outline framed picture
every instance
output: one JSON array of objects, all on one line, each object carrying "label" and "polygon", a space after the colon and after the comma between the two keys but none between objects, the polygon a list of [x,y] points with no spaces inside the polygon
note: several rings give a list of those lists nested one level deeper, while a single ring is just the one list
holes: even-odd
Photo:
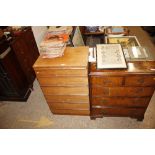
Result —
[{"label": "framed picture", "polygon": [[97,47],[97,68],[100,69],[113,69],[120,68],[124,69],[122,68],[127,68],[126,62],[124,56],[121,45],[119,44],[98,44]]},{"label": "framed picture", "polygon": [[136,36],[125,36],[121,37],[105,37],[105,42],[109,44],[121,44],[123,49],[124,47],[126,49],[130,47],[136,46],[140,46],[140,44]]}]

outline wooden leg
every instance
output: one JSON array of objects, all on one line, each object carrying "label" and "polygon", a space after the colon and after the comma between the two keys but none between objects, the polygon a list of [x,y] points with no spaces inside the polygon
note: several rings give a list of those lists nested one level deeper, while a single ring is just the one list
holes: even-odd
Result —
[{"label": "wooden leg", "polygon": [[137,121],[143,121],[144,117],[144,116],[137,118]]},{"label": "wooden leg", "polygon": [[92,116],[90,116],[91,121],[92,120],[96,120],[96,117]]}]

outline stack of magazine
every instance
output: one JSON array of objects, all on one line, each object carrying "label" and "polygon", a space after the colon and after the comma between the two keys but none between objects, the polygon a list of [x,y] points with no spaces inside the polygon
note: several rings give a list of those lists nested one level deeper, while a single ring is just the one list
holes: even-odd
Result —
[{"label": "stack of magazine", "polygon": [[64,51],[66,47],[66,43],[68,42],[70,33],[71,33],[72,29],[73,28],[64,26],[59,27],[59,26],[57,27],[49,27],[48,32],[46,33],[44,38],[40,45],[40,51],[43,58],[50,58],[61,57],[64,53]]}]

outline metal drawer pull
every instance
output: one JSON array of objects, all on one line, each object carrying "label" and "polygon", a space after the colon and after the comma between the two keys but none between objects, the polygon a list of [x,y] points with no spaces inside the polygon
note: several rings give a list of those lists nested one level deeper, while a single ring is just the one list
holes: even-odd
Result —
[{"label": "metal drawer pull", "polygon": [[137,80],[140,84],[144,83],[144,79],[139,79]]},{"label": "metal drawer pull", "polygon": [[155,78],[152,79],[155,80]]},{"label": "metal drawer pull", "polygon": [[102,100],[102,103],[107,103],[107,100]]},{"label": "metal drawer pull", "polygon": [[143,92],[143,89],[138,89],[134,92],[138,94]]},{"label": "metal drawer pull", "polygon": [[6,50],[1,54],[0,55],[0,59],[4,59],[8,54],[11,50],[11,48],[9,46],[7,50]]}]

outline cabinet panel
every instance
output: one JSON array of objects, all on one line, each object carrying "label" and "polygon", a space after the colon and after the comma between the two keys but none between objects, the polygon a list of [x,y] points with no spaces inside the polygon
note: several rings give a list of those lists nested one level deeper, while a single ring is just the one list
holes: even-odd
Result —
[{"label": "cabinet panel", "polygon": [[103,86],[121,86],[123,81],[123,77],[108,77],[104,76],[98,77],[93,77],[92,75],[91,80],[91,84]]},{"label": "cabinet panel", "polygon": [[137,97],[135,98],[119,97],[110,97],[112,98],[108,97],[93,97],[92,100],[92,106],[100,106],[98,107],[107,106],[122,107],[147,107],[148,103],[149,105],[150,97],[138,98]]},{"label": "cabinet panel", "polygon": [[138,117],[143,117],[143,113],[144,114],[146,109],[144,108],[93,108],[91,114],[92,112],[92,116],[94,115],[109,116],[123,116]]},{"label": "cabinet panel", "polygon": [[154,86],[155,84],[155,76],[137,76],[133,77],[126,77],[125,80],[125,85],[128,86]]},{"label": "cabinet panel", "polygon": [[[27,28],[19,33],[18,35],[12,35],[12,39],[9,41],[6,40],[6,37],[4,40],[0,40],[0,55],[1,53],[0,62],[0,100],[19,101],[26,101],[30,94],[30,89],[33,85],[33,82],[35,78],[35,74],[32,68],[33,64],[31,60],[36,61],[36,57],[34,60],[34,55],[36,55],[33,51],[32,53],[30,46],[27,44],[29,41],[28,37],[25,38],[26,35],[30,29],[31,28]],[[39,55],[38,51],[37,54]]]},{"label": "cabinet panel", "polygon": [[66,115],[84,115],[88,116],[90,113],[90,111],[88,110],[76,110],[64,109],[66,110],[63,109],[59,110],[61,109],[56,109],[50,108],[53,114]]},{"label": "cabinet panel", "polygon": [[97,96],[111,96],[111,97],[115,96],[119,96],[134,97],[140,96],[143,97],[152,96],[153,92],[154,92],[154,88],[152,87],[142,87],[144,88],[138,87],[93,87],[92,90],[92,95]]},{"label": "cabinet panel", "polygon": [[35,70],[37,77],[50,77],[58,75],[59,76],[82,76],[86,77],[87,75],[87,70],[85,69],[53,69],[47,68],[43,69],[45,68],[40,69],[36,68],[38,69],[35,68]]},{"label": "cabinet panel", "polygon": [[89,104],[85,103],[52,103],[48,102],[48,103],[50,107],[56,109],[61,109],[61,110],[65,109],[63,110],[67,109],[70,110],[68,109],[72,110],[70,109],[75,110],[89,110]]},{"label": "cabinet panel", "polygon": [[42,87],[43,93],[44,91],[45,96],[48,95],[88,95],[88,87]]},{"label": "cabinet panel", "polygon": [[110,96],[119,96],[138,97],[136,96],[145,97],[149,96],[151,97],[153,95],[154,89],[153,87],[142,87],[144,88],[138,87],[118,87],[112,88],[111,86],[110,91]]},{"label": "cabinet panel", "polygon": [[62,102],[75,103],[88,103],[89,105],[89,96],[87,95],[71,95],[67,94],[69,95],[45,95],[45,99],[46,97],[47,102],[61,102],[64,103]]},{"label": "cabinet panel", "polygon": [[57,77],[59,76],[55,77],[54,76],[52,77],[38,77],[39,82],[41,86],[81,86],[79,85],[84,86],[88,86],[88,78],[86,77]]},{"label": "cabinet panel", "polygon": [[[35,42],[34,37],[32,37],[33,33],[32,33],[31,29],[27,29],[27,30],[23,32],[19,35],[15,37],[13,41],[11,42],[11,46],[13,50],[16,55],[18,61],[23,71],[26,76],[29,83],[30,84],[34,81],[35,77],[35,73],[32,67],[37,58],[38,58],[39,54],[36,43]],[[32,40],[33,38],[33,42],[32,44]],[[35,51],[34,49],[35,47]]]}]

